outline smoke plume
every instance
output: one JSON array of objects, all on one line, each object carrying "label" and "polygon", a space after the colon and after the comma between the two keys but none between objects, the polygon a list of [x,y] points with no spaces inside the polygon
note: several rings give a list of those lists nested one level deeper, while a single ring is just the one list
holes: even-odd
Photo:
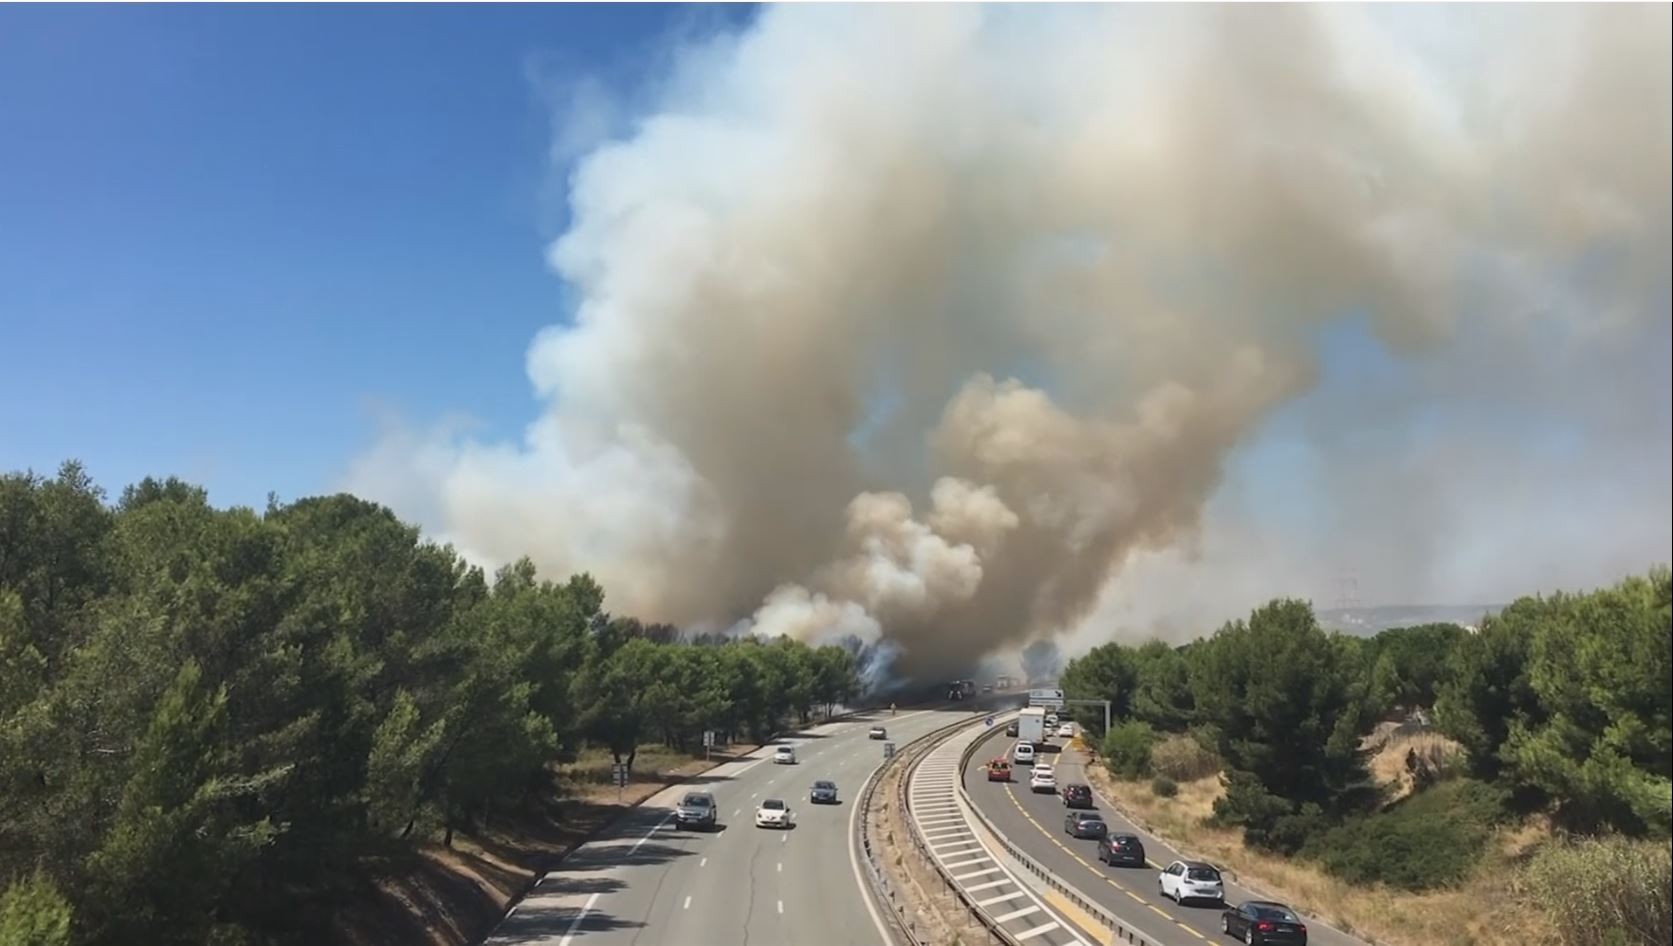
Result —
[{"label": "smoke plume", "polygon": [[[545,409],[520,445],[404,434],[364,457],[349,481],[490,562],[530,554],[544,570],[593,572],[619,611],[683,624],[746,621],[758,632],[881,641],[907,673],[948,672],[1084,621],[1132,556],[1166,555],[1195,541],[1235,452],[1320,380],[1319,330],[1340,319],[1365,318],[1377,343],[1452,382],[1432,387],[1465,404],[1479,393],[1459,379],[1525,378],[1535,366],[1513,343],[1543,332],[1577,352],[1536,368],[1567,374],[1666,331],[1669,242],[1669,14],[1667,5],[1424,9],[1260,5],[995,9],[939,6],[767,8],[751,26],[683,51],[655,106],[576,162],[568,181],[569,223],[549,258],[578,300],[571,318],[537,335],[526,368]],[[1622,396],[1655,419],[1661,396],[1639,388]],[[1393,409],[1330,423],[1373,426],[1398,419]],[[1230,566],[1259,574],[1261,549]],[[1490,353],[1454,365],[1449,350]],[[1665,444],[1666,422],[1639,434]]]}]

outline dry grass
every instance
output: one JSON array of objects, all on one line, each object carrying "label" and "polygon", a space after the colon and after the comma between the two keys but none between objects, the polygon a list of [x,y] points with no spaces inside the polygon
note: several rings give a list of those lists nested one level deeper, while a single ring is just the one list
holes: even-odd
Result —
[{"label": "dry grass", "polygon": [[[1373,777],[1385,786],[1391,801],[1408,795],[1417,788],[1418,773],[1433,781],[1455,768],[1462,756],[1462,745],[1436,732],[1430,731],[1408,732],[1391,731],[1381,739],[1367,739],[1367,746],[1373,749],[1368,765]],[[1409,767],[1408,756],[1418,766],[1415,771]]]},{"label": "dry grass", "polygon": [[1306,862],[1263,854],[1244,847],[1240,833],[1204,823],[1223,790],[1216,776],[1180,784],[1176,798],[1157,797],[1146,784],[1114,781],[1104,772],[1089,768],[1090,779],[1126,814],[1184,852],[1222,865],[1236,880],[1369,941],[1390,946],[1514,946],[1539,941],[1544,919],[1523,908],[1512,895],[1510,878],[1531,849],[1550,838],[1549,830],[1537,822],[1501,831],[1471,879],[1459,888],[1415,894],[1382,887],[1362,888],[1338,880]]}]

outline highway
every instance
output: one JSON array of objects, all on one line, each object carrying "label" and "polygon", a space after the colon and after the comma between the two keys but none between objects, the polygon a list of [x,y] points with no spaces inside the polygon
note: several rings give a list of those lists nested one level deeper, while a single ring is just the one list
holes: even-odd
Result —
[{"label": "highway", "polygon": [[[489,946],[773,946],[790,943],[818,946],[875,946],[886,941],[862,894],[850,842],[855,803],[865,779],[883,762],[883,743],[866,738],[869,727],[883,724],[898,745],[971,714],[970,710],[904,710],[892,718],[886,710],[810,728],[777,740],[797,748],[798,765],[773,764],[772,745],[659,793],[625,816],[602,837],[575,850],[532,891],[484,942]],[[713,833],[674,829],[670,815],[685,792],[700,788],[715,795],[721,813],[721,829]],[[759,801],[769,797],[783,798],[795,812],[796,826],[787,832],[755,828],[752,815]],[[837,782],[839,805],[809,805],[808,788],[817,779]]]},{"label": "highway", "polygon": [[[1028,786],[1029,766],[1016,766],[1014,782],[989,782],[981,763],[1006,752],[1014,741],[999,730],[980,742],[962,778],[970,800],[996,829],[1036,861],[1103,907],[1154,937],[1161,946],[1199,946],[1204,942],[1232,942],[1220,932],[1220,906],[1176,905],[1157,891],[1157,872],[1171,862],[1182,855],[1124,818],[1101,796],[1094,801],[1112,831],[1137,834],[1142,839],[1151,865],[1145,868],[1108,867],[1097,860],[1094,840],[1076,840],[1063,832],[1065,809],[1057,793],[1032,793]],[[1058,785],[1086,781],[1081,753],[1068,750],[1043,752],[1040,759],[1055,764]],[[1367,946],[1364,942],[1306,916],[1309,943],[1318,946]],[[1230,904],[1263,897],[1226,879],[1226,898]]]}]

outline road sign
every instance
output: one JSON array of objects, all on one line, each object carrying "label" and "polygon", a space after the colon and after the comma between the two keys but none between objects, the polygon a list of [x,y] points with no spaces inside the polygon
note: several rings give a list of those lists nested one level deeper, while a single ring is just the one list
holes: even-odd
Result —
[{"label": "road sign", "polygon": [[613,771],[613,781],[618,787],[625,786],[629,780],[629,773],[627,764],[615,764]]},{"label": "road sign", "polygon": [[706,747],[712,747],[715,743],[715,731],[711,730],[705,730],[703,737],[703,745]]},{"label": "road sign", "polygon": [[1050,709],[1062,709],[1064,705],[1064,691],[1060,689],[1030,689],[1028,706],[1033,707],[1042,707]]},{"label": "road sign", "polygon": [[987,727],[992,727],[995,723],[995,717],[989,716],[985,719],[985,723]]},{"label": "road sign", "polygon": [[886,759],[894,757],[896,746],[892,741],[887,741],[883,743],[884,758]]}]

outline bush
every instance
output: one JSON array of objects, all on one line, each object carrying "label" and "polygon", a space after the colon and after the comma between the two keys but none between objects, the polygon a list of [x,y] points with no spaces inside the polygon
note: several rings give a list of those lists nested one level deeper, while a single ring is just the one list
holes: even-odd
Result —
[{"label": "bush", "polygon": [[1159,797],[1170,798],[1176,797],[1179,791],[1179,785],[1171,778],[1163,775],[1155,778],[1151,784],[1151,791]]},{"label": "bush", "polygon": [[1552,916],[1549,928],[1561,946],[1645,946],[1668,943],[1673,934],[1673,861],[1667,844],[1610,837],[1549,845],[1537,852],[1522,875],[1522,889],[1533,907]]},{"label": "bush", "polygon": [[0,946],[66,946],[70,941],[73,909],[49,878],[39,870],[19,879],[0,895]]},{"label": "bush", "polygon": [[1168,737],[1153,747],[1150,758],[1150,765],[1156,773],[1178,782],[1194,781],[1214,774],[1220,770],[1221,762],[1217,755],[1205,748],[1195,739],[1189,736],[1174,735]]},{"label": "bush", "polygon": [[1105,737],[1103,751],[1106,766],[1112,774],[1119,778],[1136,779],[1147,775],[1151,769],[1151,753],[1157,737],[1149,724],[1130,719],[1113,727]]},{"label": "bush", "polygon": [[1412,891],[1455,885],[1465,879],[1479,861],[1504,811],[1504,792],[1478,780],[1454,779],[1412,796],[1385,811],[1356,818],[1312,836],[1302,848],[1303,855],[1318,861],[1328,873],[1354,884],[1382,883]]}]

